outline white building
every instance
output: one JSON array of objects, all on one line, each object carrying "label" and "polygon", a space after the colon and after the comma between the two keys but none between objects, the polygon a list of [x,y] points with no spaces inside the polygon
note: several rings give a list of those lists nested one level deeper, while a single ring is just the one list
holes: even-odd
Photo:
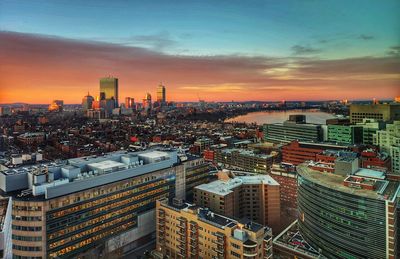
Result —
[{"label": "white building", "polygon": [[386,152],[391,155],[392,171],[395,174],[400,174],[400,121],[395,121],[391,124],[386,124],[386,130],[381,130],[377,131],[374,135],[374,145],[377,145],[382,151]]}]

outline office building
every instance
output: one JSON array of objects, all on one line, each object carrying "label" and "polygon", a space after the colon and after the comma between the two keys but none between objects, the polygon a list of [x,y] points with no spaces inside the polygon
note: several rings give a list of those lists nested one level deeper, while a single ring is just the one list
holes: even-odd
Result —
[{"label": "office building", "polygon": [[316,154],[320,153],[324,150],[320,148],[306,147],[304,147],[299,141],[295,140],[286,145],[282,147],[282,162],[295,165],[295,166],[304,162],[308,160],[315,160],[316,156]]},{"label": "office building", "polygon": [[82,102],[82,107],[84,111],[86,111],[93,108],[93,105],[94,99],[89,93],[89,91],[87,95],[83,97]]},{"label": "office building", "polygon": [[215,179],[216,177],[210,173],[210,164],[206,162],[204,158],[199,157],[195,157],[188,155],[188,159],[185,163],[185,179],[186,201],[193,201],[193,197],[194,187],[202,184],[207,183]]},{"label": "office building", "polygon": [[130,97],[126,97],[125,100],[125,108],[130,109],[130,108],[134,108],[135,103],[134,102],[134,98]]},{"label": "office building", "polygon": [[359,144],[363,142],[363,128],[362,126],[352,125],[329,125],[327,126],[328,130],[328,141],[331,142],[344,144],[348,145]]},{"label": "office building", "polygon": [[374,141],[373,139],[374,145],[379,145],[380,151],[388,153],[390,155],[392,164],[391,167],[393,174],[400,175],[400,120],[398,120],[386,125],[386,130],[381,130],[377,131],[374,135]]},{"label": "office building", "polygon": [[328,258],[396,258],[397,242],[397,217],[398,196],[400,189],[399,182],[386,180],[384,173],[367,169],[361,169],[351,174],[341,175],[334,173],[322,173],[314,170],[304,165],[297,166],[298,174],[298,203],[299,215],[298,224],[300,233],[307,242],[324,256]]},{"label": "office building", "polygon": [[118,91],[118,78],[110,77],[105,77],[100,79],[100,96],[101,94],[100,100],[106,99],[111,100],[113,100],[114,105],[113,108],[117,108],[119,106]]},{"label": "office building", "polygon": [[217,213],[224,215],[228,217],[239,218],[245,217],[260,224],[267,225],[271,227],[275,233],[280,227],[280,186],[270,175],[253,175],[245,174],[239,175],[227,170],[218,172],[218,180],[205,184],[194,187],[194,203],[200,206],[206,207]]},{"label": "office building", "polygon": [[358,123],[362,122],[364,118],[373,119],[380,121],[385,121],[400,120],[400,103],[388,103],[382,104],[376,103],[378,104],[350,104],[350,123]]},{"label": "office building", "polygon": [[290,142],[294,140],[305,141],[316,141],[314,142],[322,141],[323,135],[321,125],[305,123],[305,119],[300,119],[297,117],[291,117],[292,120],[289,120],[282,123],[268,124],[263,124],[264,140],[271,142],[278,143],[285,143]]},{"label": "office building", "polygon": [[147,93],[145,97],[143,98],[142,103],[142,108],[146,111],[150,111],[152,108],[152,98],[150,93]]},{"label": "office building", "polygon": [[157,88],[157,102],[158,102],[160,106],[164,106],[166,103],[166,90],[165,86],[160,83]]},{"label": "office building", "polygon": [[386,125],[386,123],[382,121],[378,121],[375,119],[363,119],[363,121],[359,123],[357,123],[357,126],[362,126],[363,130],[362,134],[363,138],[363,139],[362,143],[366,145],[373,145],[373,135],[379,130],[385,129]]},{"label": "office building", "polygon": [[247,149],[232,148],[230,149],[224,149],[216,150],[215,157],[215,162],[219,163],[227,168],[242,170],[249,172],[255,173],[266,174],[270,171],[274,158],[273,154],[268,155],[264,154],[259,154]]},{"label": "office building", "polygon": [[272,259],[272,233],[269,227],[247,220],[238,221],[222,215],[213,212],[206,208],[199,207],[194,205],[178,203],[168,203],[168,199],[157,200],[157,232],[156,251],[161,257],[165,256],[169,258],[237,258]]},{"label": "office building", "polygon": [[11,223],[12,217],[11,213],[12,207],[10,198],[0,198],[0,258],[4,258],[7,259],[12,258],[12,249],[11,228]]},{"label": "office building", "polygon": [[115,252],[123,252],[149,242],[154,238],[155,230],[155,200],[162,198],[185,198],[185,164],[179,160],[176,151],[169,149],[157,149],[138,152],[120,152],[108,153],[102,156],[95,156],[76,158],[55,163],[41,164],[5,169],[0,172],[0,187],[4,195],[12,196],[12,234],[13,254],[15,258],[69,258],[87,255],[113,257]]}]

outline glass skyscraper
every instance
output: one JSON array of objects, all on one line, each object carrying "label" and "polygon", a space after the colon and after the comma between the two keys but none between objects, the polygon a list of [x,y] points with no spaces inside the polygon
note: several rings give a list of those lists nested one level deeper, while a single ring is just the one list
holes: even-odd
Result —
[{"label": "glass skyscraper", "polygon": [[104,93],[105,97],[105,99],[113,99],[115,103],[114,107],[118,107],[119,106],[118,97],[118,78],[110,77],[100,78],[100,93]]}]

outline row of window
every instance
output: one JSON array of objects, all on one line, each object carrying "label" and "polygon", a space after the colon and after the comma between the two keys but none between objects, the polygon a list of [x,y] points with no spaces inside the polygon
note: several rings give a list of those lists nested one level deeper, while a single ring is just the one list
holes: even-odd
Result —
[{"label": "row of window", "polygon": [[76,250],[86,246],[88,246],[94,242],[102,239],[111,235],[125,231],[130,228],[136,223],[131,221],[124,224],[106,231],[75,244],[64,248],[57,251],[49,254],[49,258],[57,258],[66,255],[70,254]]},{"label": "row of window", "polygon": [[42,227],[40,226],[26,226],[12,225],[12,229],[14,230],[29,231],[42,231]]},{"label": "row of window", "polygon": [[12,219],[14,220],[27,221],[42,221],[42,217],[40,216],[26,216],[12,215]]},{"label": "row of window", "polygon": [[13,249],[23,251],[42,251],[42,247],[38,246],[22,246],[13,244],[12,247]]},{"label": "row of window", "polygon": [[[148,199],[142,202],[127,207],[125,206],[137,200],[154,195],[163,191],[163,187],[162,189],[157,189],[147,193],[127,199],[121,201],[115,202],[109,205],[101,207],[97,209],[90,211],[86,213],[88,216],[93,215],[95,215],[101,212],[109,212],[107,213],[111,215],[110,210],[114,208],[123,207],[125,207],[125,210],[132,210],[139,207],[143,206],[148,203],[149,203],[153,200],[152,199]],[[88,226],[92,224],[92,222],[90,221],[86,221],[82,223],[77,225],[76,225],[64,228],[51,234],[49,238],[55,238],[59,236],[62,236],[70,232],[76,231],[80,229]],[[94,221],[98,220],[101,218],[96,218],[91,221]],[[159,198],[161,196],[155,196]],[[167,188],[168,190],[168,187],[164,187]]]},{"label": "row of window", "polygon": [[42,241],[42,237],[40,236],[26,236],[14,235],[13,233],[12,238],[13,240],[26,241],[31,241],[33,242],[38,241]]},{"label": "row of window", "polygon": [[[126,191],[122,192],[109,196],[91,201],[91,202],[84,203],[76,206],[71,207],[67,209],[55,212],[48,215],[48,219],[55,218],[56,218],[70,214],[74,212],[80,211],[84,209],[93,207],[97,205],[99,205],[111,200],[117,200],[129,195],[129,194],[133,194],[138,192],[158,186],[166,182],[166,180],[162,180],[156,182]],[[145,192],[144,197],[146,194]]]},{"label": "row of window", "polygon": [[13,210],[20,211],[41,211],[41,207],[39,206],[26,206],[14,205],[12,206]]}]

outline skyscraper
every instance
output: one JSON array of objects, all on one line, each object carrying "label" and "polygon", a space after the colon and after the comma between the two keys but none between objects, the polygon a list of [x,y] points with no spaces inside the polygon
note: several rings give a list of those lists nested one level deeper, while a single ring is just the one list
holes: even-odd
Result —
[{"label": "skyscraper", "polygon": [[118,78],[110,77],[100,78],[100,93],[104,93],[105,97],[105,99],[113,99],[115,104],[114,107],[118,107],[119,106],[118,97]]},{"label": "skyscraper", "polygon": [[82,107],[84,111],[89,110],[87,109],[92,109],[92,104],[93,106],[94,99],[89,93],[88,91],[88,93],[82,100]]},{"label": "skyscraper", "polygon": [[146,110],[151,110],[152,106],[152,101],[151,94],[149,93],[147,93],[145,97],[143,99],[143,109]]},{"label": "skyscraper", "polygon": [[134,104],[134,98],[130,97],[126,97],[125,100],[125,108],[133,108]]},{"label": "skyscraper", "polygon": [[166,90],[165,86],[160,83],[157,88],[157,101],[160,105],[164,105],[166,102]]}]

